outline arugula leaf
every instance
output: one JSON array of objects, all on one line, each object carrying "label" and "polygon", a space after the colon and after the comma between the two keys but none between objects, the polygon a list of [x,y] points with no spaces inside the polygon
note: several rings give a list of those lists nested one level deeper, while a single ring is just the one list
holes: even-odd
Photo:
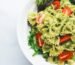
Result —
[{"label": "arugula leaf", "polygon": [[42,52],[41,48],[38,47],[37,42],[35,36],[36,32],[33,32],[35,31],[31,29],[29,38],[28,43],[30,47],[34,50],[34,52],[33,56],[37,54],[42,54]]}]

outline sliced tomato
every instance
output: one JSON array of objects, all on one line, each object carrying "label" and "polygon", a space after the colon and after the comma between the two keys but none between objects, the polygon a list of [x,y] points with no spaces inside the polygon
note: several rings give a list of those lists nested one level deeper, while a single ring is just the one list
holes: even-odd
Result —
[{"label": "sliced tomato", "polygon": [[44,43],[44,42],[41,38],[42,33],[41,35],[41,33],[37,33],[36,35],[36,39],[39,47],[42,47]]},{"label": "sliced tomato", "polygon": [[62,9],[62,12],[67,15],[70,16],[72,14],[72,10],[67,6],[66,7]]},{"label": "sliced tomato", "polygon": [[58,57],[60,61],[67,61],[67,60],[72,58],[73,56],[73,52],[71,51],[65,51],[61,53]]},{"label": "sliced tomato", "polygon": [[55,9],[59,9],[60,7],[60,1],[58,0],[54,0],[53,4],[55,8]]},{"label": "sliced tomato", "polygon": [[68,41],[71,40],[71,35],[65,34],[67,35],[65,35],[61,37],[60,38],[60,43],[63,43]]}]

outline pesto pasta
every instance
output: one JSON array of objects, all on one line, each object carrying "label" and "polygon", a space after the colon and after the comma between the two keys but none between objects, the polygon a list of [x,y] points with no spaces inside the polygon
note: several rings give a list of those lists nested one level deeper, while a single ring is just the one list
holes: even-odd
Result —
[{"label": "pesto pasta", "polygon": [[[36,43],[36,45],[35,47],[35,43],[33,49],[37,46],[39,47],[37,48],[39,49],[35,48],[36,49],[38,50],[37,52],[37,54],[40,50],[42,56],[49,62],[51,62],[55,63],[59,65],[65,65],[63,64],[73,65],[73,63],[75,60],[74,56],[75,58],[75,5],[74,5],[68,0],[57,0],[55,1],[49,6],[46,7],[45,10],[43,10],[39,12],[31,12],[28,17],[28,22],[31,28],[30,32],[34,33],[34,34],[33,38],[34,36],[36,40],[35,39]],[[60,6],[59,8],[54,8],[59,5],[59,4],[55,5],[57,4],[52,4],[55,2],[61,3],[60,4]],[[29,42],[31,45],[34,43]],[[29,40],[31,39],[30,37]],[[31,33],[30,34],[31,36]]]}]

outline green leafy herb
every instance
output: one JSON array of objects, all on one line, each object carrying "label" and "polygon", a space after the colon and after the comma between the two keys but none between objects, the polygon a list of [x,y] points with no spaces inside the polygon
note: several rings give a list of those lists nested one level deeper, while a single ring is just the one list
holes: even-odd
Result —
[{"label": "green leafy herb", "polygon": [[36,0],[37,5],[43,5],[47,3],[54,1],[52,0]]},{"label": "green leafy herb", "polygon": [[37,42],[35,37],[36,31],[35,33],[33,29],[32,28],[30,32],[29,41],[28,40],[29,43],[27,44],[29,44],[34,51],[35,53],[34,52],[33,56],[37,54],[41,54],[42,52],[41,48],[38,47]]},{"label": "green leafy herb", "polygon": [[51,5],[50,4],[55,0],[36,0],[37,8],[38,8],[38,12],[43,10],[47,7]]}]

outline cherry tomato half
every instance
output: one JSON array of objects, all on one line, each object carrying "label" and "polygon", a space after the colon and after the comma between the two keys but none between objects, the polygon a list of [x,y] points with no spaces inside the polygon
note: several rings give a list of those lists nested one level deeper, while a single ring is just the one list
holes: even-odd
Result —
[{"label": "cherry tomato half", "polygon": [[67,6],[66,7],[62,9],[62,12],[67,15],[70,16],[72,14],[72,10]]},{"label": "cherry tomato half", "polygon": [[71,35],[67,35],[69,34],[65,35],[61,37],[60,38],[60,43],[63,43],[67,41],[71,40]]},{"label": "cherry tomato half", "polygon": [[72,58],[73,54],[73,52],[71,51],[65,51],[61,53],[58,57],[60,61],[65,61]]},{"label": "cherry tomato half", "polygon": [[60,7],[60,1],[59,0],[55,0],[53,3],[53,4],[55,7],[55,9],[59,9]]},{"label": "cherry tomato half", "polygon": [[42,33],[41,35],[41,33],[37,33],[36,35],[36,39],[39,47],[42,47],[44,43],[44,42],[41,38]]}]

